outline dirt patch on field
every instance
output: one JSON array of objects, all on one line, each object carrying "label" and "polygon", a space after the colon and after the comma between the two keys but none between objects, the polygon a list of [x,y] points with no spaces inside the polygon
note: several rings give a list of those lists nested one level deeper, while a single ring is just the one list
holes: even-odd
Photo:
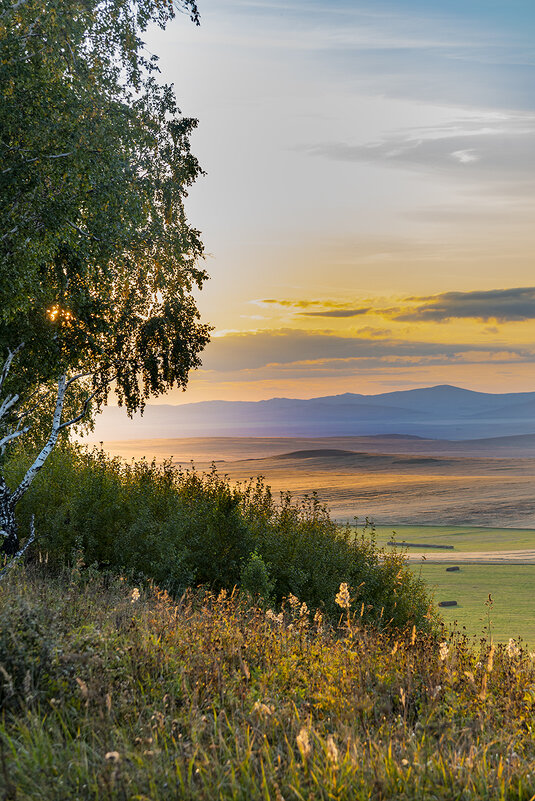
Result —
[{"label": "dirt patch on field", "polygon": [[535,564],[535,550],[523,550],[507,551],[502,551],[462,552],[454,553],[450,552],[424,551],[416,553],[411,550],[408,554],[408,561],[412,563],[424,561],[428,563],[461,564]]}]

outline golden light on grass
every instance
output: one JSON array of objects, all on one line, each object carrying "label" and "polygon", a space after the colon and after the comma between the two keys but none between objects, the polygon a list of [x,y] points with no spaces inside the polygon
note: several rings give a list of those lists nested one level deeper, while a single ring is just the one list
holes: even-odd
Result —
[{"label": "golden light on grass", "polygon": [[341,582],[339,590],[335,598],[335,602],[343,609],[350,610],[350,597],[348,585],[346,582]]},{"label": "golden light on grass", "polygon": [[[25,639],[28,661],[38,652],[46,658],[35,675],[35,700],[16,707],[18,695],[24,699],[24,669],[17,679],[13,640],[0,639],[0,658],[13,682],[12,694],[4,681],[0,690],[11,713],[0,720],[0,733],[10,748],[10,777],[22,795],[39,785],[42,801],[53,801],[57,775],[64,777],[63,798],[77,800],[80,786],[94,781],[101,797],[107,797],[111,772],[118,769],[132,797],[168,798],[170,782],[177,780],[181,795],[205,801],[242,797],[244,786],[251,788],[250,799],[316,798],[318,783],[326,796],[336,798],[343,786],[348,798],[365,801],[372,786],[380,798],[397,798],[403,775],[405,798],[427,797],[430,787],[476,798],[498,798],[503,781],[520,798],[534,795],[532,734],[523,723],[533,711],[534,660],[516,639],[513,660],[506,647],[453,634],[446,640],[457,669],[444,671],[437,657],[444,635],[406,629],[380,631],[363,624],[350,637],[326,623],[320,633],[310,627],[298,637],[288,620],[275,627],[263,610],[247,604],[237,591],[222,599],[206,591],[189,591],[176,602],[166,593],[148,587],[143,603],[131,607],[132,585],[108,577],[61,579],[27,573],[4,586],[0,599],[0,632],[13,629],[21,637],[31,632],[34,621],[50,621],[46,630],[47,658],[41,639]],[[103,720],[108,720],[113,692],[113,737],[103,736]],[[245,677],[238,656],[246,652],[250,669]],[[301,603],[285,610],[286,617],[300,614]],[[70,678],[66,665],[75,663],[80,676]],[[38,755],[51,754],[44,763]]]}]

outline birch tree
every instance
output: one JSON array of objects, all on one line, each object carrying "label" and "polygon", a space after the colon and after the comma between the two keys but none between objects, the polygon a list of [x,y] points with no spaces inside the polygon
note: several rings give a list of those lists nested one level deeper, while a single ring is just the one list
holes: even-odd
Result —
[{"label": "birch tree", "polygon": [[[190,371],[200,365],[200,354],[209,339],[209,326],[201,324],[193,293],[208,277],[199,264],[204,251],[199,232],[188,223],[183,205],[188,190],[202,170],[190,149],[190,136],[197,122],[180,114],[172,87],[159,83],[157,59],[145,51],[141,37],[149,24],[165,26],[178,10],[187,13],[196,24],[200,21],[195,1],[131,0],[0,0],[0,551],[11,557],[22,552],[15,517],[16,505],[46,461],[62,433],[93,414],[106,401],[111,387],[128,412],[143,408],[146,400],[175,386],[185,389]],[[41,436],[33,460],[18,487],[8,487],[1,468],[9,451],[38,428]]]}]

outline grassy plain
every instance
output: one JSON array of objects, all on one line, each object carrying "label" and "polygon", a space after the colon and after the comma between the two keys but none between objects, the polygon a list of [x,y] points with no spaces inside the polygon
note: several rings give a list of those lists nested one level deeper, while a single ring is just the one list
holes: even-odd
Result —
[{"label": "grassy plain", "polygon": [[[413,570],[419,574],[428,582],[434,593],[435,601],[457,600],[459,606],[439,608],[441,616],[448,627],[453,627],[455,623],[470,636],[488,636],[489,617],[491,622],[490,633],[496,642],[507,642],[511,638],[522,638],[531,650],[535,647],[535,565],[513,565],[463,564],[458,572],[446,572],[445,565],[433,564],[414,565]],[[489,592],[492,598],[492,604],[488,605]]]},{"label": "grassy plain", "polygon": [[[515,550],[524,554],[535,551],[535,530],[439,526],[379,526],[376,531],[378,544],[384,544],[390,540],[394,529],[396,541],[442,545],[454,544],[454,550],[407,549],[408,556],[413,559],[412,569],[423,576],[433,590],[436,602],[454,600],[458,602],[458,607],[441,607],[440,614],[448,627],[457,622],[471,637],[487,634],[489,611],[492,637],[498,642],[506,642],[511,638],[521,637],[531,648],[535,647],[535,563],[518,563],[533,561],[533,556],[515,557]],[[485,561],[500,551],[510,563],[494,564]],[[446,567],[456,564],[460,567],[459,571],[447,572]],[[490,592],[492,599],[492,607],[485,606]],[[462,557],[468,553],[472,556],[469,563]],[[421,561],[421,551],[425,556],[425,561]],[[474,564],[474,556],[480,562]],[[440,563],[432,562],[440,559]]]},{"label": "grassy plain", "polygon": [[[481,552],[507,550],[505,551],[535,549],[535,530],[530,529],[501,528],[466,526],[419,526],[397,525],[388,526],[378,525],[375,530],[379,544],[386,544],[395,534],[395,541],[401,544],[404,541],[414,543],[422,543],[438,545],[454,545],[454,552],[450,554],[453,561],[455,557],[455,552]],[[430,549],[428,556],[433,558],[433,553]]]},{"label": "grassy plain", "polygon": [[[533,501],[533,488],[535,484],[535,459],[522,456],[495,457],[487,450],[470,452],[469,444],[463,443],[463,456],[444,451],[445,444],[411,439],[381,438],[377,441],[354,438],[297,439],[287,438],[245,438],[233,438],[131,441],[105,444],[105,450],[125,458],[172,459],[174,463],[189,467],[192,459],[198,469],[209,469],[213,459],[219,472],[227,474],[232,481],[245,481],[253,476],[263,475],[275,494],[288,491],[298,497],[316,492],[321,500],[328,505],[335,519],[349,521],[367,516],[384,525],[462,525],[516,528],[535,528],[535,505]],[[354,450],[363,446],[371,450]]]},{"label": "grassy plain", "polygon": [[138,591],[108,575],[74,570],[59,577],[39,569],[17,572],[0,585],[0,708],[0,797],[7,801],[311,801],[399,801],[472,800],[531,801],[535,792],[535,739],[533,729],[535,661],[524,651],[481,643],[471,649],[463,639],[407,630],[376,630],[362,626],[358,613],[332,630],[298,605],[287,603],[279,619],[239,595],[189,593],[177,603],[160,591]]}]

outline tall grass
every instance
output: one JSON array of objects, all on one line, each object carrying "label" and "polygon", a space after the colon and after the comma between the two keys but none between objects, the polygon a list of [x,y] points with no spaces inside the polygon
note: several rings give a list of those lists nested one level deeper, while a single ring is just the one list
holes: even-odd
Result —
[{"label": "tall grass", "polygon": [[[106,456],[100,449],[89,453],[66,444],[52,455],[20,507],[20,525],[27,526],[30,514],[34,513],[42,548],[57,565],[80,553],[85,564],[122,572],[136,580],[151,579],[176,597],[188,587],[204,585],[216,591],[242,586],[252,594],[262,594],[266,602],[278,604],[291,593],[313,608],[320,608],[332,618],[337,614],[334,598],[340,582],[348,582],[365,618],[379,626],[416,624],[420,628],[430,627],[429,600],[425,584],[407,568],[402,554],[379,550],[371,531],[356,537],[352,528],[337,526],[315,496],[296,503],[287,493],[277,503],[261,478],[235,487],[219,473],[175,470],[168,461],[161,466],[143,461],[130,464]],[[6,469],[13,484],[26,465],[24,455],[19,452]]]},{"label": "tall grass", "polygon": [[58,575],[40,566],[15,572],[0,587],[0,701],[4,710],[0,723],[0,785],[5,799],[97,799],[223,801],[273,801],[395,799],[530,799],[535,792],[533,717],[535,701],[534,658],[515,643],[496,648],[485,640],[473,645],[461,637],[418,631],[414,628],[378,630],[362,621],[359,605],[346,609],[343,592],[340,624],[332,627],[293,597],[285,601],[281,612],[253,604],[243,593],[189,591],[177,601],[156,588],[139,591],[118,578],[79,567]]}]

